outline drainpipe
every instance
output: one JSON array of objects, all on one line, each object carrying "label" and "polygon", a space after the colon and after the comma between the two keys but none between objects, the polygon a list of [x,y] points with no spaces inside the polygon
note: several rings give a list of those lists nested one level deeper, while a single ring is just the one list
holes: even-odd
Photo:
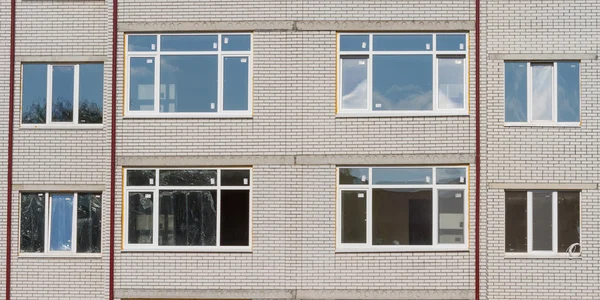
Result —
[{"label": "drainpipe", "polygon": [[476,115],[476,151],[475,155],[476,173],[475,198],[475,278],[475,299],[480,300],[480,202],[481,154],[481,150],[480,103],[480,0],[475,0],[475,93]]},{"label": "drainpipe", "polygon": [[6,276],[5,299],[10,300],[11,293],[10,289],[11,285],[11,267],[12,219],[12,181],[13,159],[13,132],[14,110],[15,62],[15,55],[16,13],[16,0],[11,0],[10,17],[10,47],[9,70],[9,90],[8,133],[8,148],[7,177],[7,219],[6,258]]},{"label": "drainpipe", "polygon": [[116,179],[115,174],[116,170],[116,123],[117,97],[116,93],[117,85],[117,64],[118,22],[118,0],[113,0],[113,4],[112,19],[113,23],[112,32],[112,58],[111,107],[111,148],[110,179],[110,211],[109,256],[109,298],[110,300],[114,299],[114,270],[115,252],[114,254],[115,241],[114,237],[115,231],[115,183]]}]

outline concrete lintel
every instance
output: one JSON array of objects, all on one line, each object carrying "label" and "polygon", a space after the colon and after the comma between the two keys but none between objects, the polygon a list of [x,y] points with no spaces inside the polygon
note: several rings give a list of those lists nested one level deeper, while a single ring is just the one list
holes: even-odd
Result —
[{"label": "concrete lintel", "polygon": [[549,61],[572,60],[596,60],[598,57],[598,55],[594,53],[577,53],[555,54],[542,54],[538,53],[518,54],[493,53],[488,55],[491,60],[515,60],[538,61]]},{"label": "concrete lintel", "polygon": [[117,158],[117,164],[122,166],[133,167],[169,167],[202,166],[241,166],[264,165],[290,165],[294,164],[294,156],[241,156],[162,156],[158,157],[154,156],[123,156]]},{"label": "concrete lintel", "polygon": [[474,294],[472,290],[392,290],[360,289],[344,290],[340,289],[330,290],[252,290],[239,289],[199,290],[164,289],[115,289],[115,295],[119,298],[145,298],[149,299],[168,298],[191,299],[316,299],[323,300],[336,299],[365,300],[378,299],[382,300],[393,299],[420,299],[435,300],[439,299],[450,300],[465,300],[474,298]]},{"label": "concrete lintel", "polygon": [[475,25],[474,21],[453,21],[449,20],[431,21],[385,21],[349,20],[347,21],[296,21],[296,27],[298,31],[385,31],[470,31],[475,29]]},{"label": "concrete lintel", "polygon": [[118,30],[122,32],[170,32],[193,31],[278,31],[291,31],[294,27],[294,21],[200,21],[198,22],[122,22],[118,24]]},{"label": "concrete lintel", "polygon": [[503,189],[514,190],[518,189],[529,190],[594,190],[598,189],[598,184],[592,183],[490,183],[489,186],[493,189]]},{"label": "concrete lintel", "polygon": [[21,62],[103,62],[108,61],[107,56],[95,56],[97,55],[92,56],[72,55],[47,55],[49,56],[41,55],[16,55],[16,61]]},{"label": "concrete lintel", "polygon": [[42,184],[15,184],[12,186],[13,190],[22,191],[30,191],[43,192],[50,191],[48,192],[61,191],[87,192],[101,192],[105,190],[105,184]]},{"label": "concrete lintel", "polygon": [[474,161],[474,156],[467,154],[428,155],[414,154],[416,155],[301,155],[296,157],[296,164],[301,165],[325,165],[329,164],[334,165],[421,165],[444,164],[467,164]]}]

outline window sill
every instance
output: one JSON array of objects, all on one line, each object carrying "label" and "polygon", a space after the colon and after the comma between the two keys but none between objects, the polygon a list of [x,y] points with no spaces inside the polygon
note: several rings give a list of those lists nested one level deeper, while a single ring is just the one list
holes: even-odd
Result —
[{"label": "window sill", "polygon": [[336,248],[335,253],[357,253],[380,252],[468,252],[469,250],[466,245],[460,245],[458,246],[413,246],[409,247],[387,246],[375,246],[353,247],[340,247]]},{"label": "window sill", "polygon": [[570,122],[548,123],[539,123],[517,122],[505,122],[504,125],[506,127],[581,127],[581,123],[579,122]]},{"label": "window sill", "polygon": [[381,112],[338,112],[335,117],[338,118],[370,118],[401,117],[434,117],[471,116],[468,112],[464,111],[448,112],[414,111],[408,112]]},{"label": "window sill", "polygon": [[143,248],[141,247],[127,247],[121,250],[121,252],[179,252],[200,253],[204,252],[227,253],[251,253],[253,248],[243,246],[221,247],[211,246],[199,247],[177,246],[164,246],[162,247]]},{"label": "window sill", "polygon": [[102,258],[102,254],[100,253],[95,253],[91,254],[87,253],[71,253],[67,254],[61,253],[19,253],[17,258],[62,258],[77,259]]},{"label": "window sill", "polygon": [[581,259],[581,253],[574,253],[575,256],[570,256],[566,253],[505,253],[504,258],[507,259]]},{"label": "window sill", "polygon": [[51,129],[56,130],[54,129],[75,130],[101,130],[104,128],[103,124],[21,124],[20,129],[39,129],[37,130]]},{"label": "window sill", "polygon": [[253,117],[251,113],[243,114],[222,114],[210,113],[204,114],[182,113],[173,113],[169,114],[128,114],[123,116],[124,119],[179,119],[183,118],[192,119],[233,119],[237,118],[242,119],[250,119]]}]

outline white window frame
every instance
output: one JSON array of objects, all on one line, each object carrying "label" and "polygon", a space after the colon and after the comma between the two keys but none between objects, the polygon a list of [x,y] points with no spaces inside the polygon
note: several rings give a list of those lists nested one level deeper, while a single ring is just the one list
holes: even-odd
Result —
[{"label": "white window frame", "polygon": [[[526,190],[527,198],[527,252],[505,252],[506,257],[543,257],[562,256],[569,257],[567,253],[558,252],[558,193],[564,190]],[[552,250],[533,250],[533,192],[543,192],[552,193]],[[581,205],[581,192],[579,191],[579,204]],[[581,227],[581,206],[580,207],[580,229]],[[579,251],[574,252],[579,254]],[[505,220],[506,223],[509,220]]]},{"label": "white window frame", "polygon": [[[380,166],[373,167],[359,166],[338,166],[336,169],[336,185],[337,189],[336,196],[336,252],[418,252],[441,251],[468,251],[469,239],[469,178],[469,168],[465,166]],[[373,219],[372,212],[372,189],[391,188],[399,189],[428,188],[432,190],[432,245],[372,245],[372,223]],[[439,228],[438,220],[439,216],[438,201],[438,190],[463,190],[463,210],[464,216],[463,225],[464,241],[460,244],[442,244],[438,243],[439,237]],[[366,224],[366,243],[342,243],[342,217],[341,212],[343,191],[364,191],[366,194],[366,213],[367,217]],[[395,184],[391,185],[373,184],[372,180],[373,168],[402,168],[413,169],[417,168],[428,169],[432,169],[432,175],[431,184],[418,184],[414,185],[404,184]],[[436,184],[436,168],[464,168],[466,176],[464,184]],[[368,168],[368,184],[339,184],[339,171],[346,168]]]},{"label": "white window frame", "polygon": [[[147,33],[141,34],[125,34],[126,50],[129,43],[129,37],[134,36],[146,36],[151,35],[156,36],[156,50],[152,51],[126,51],[125,62],[125,68],[126,72],[125,81],[125,117],[155,118],[252,118],[253,100],[253,34],[249,32],[243,33],[185,33],[151,34]],[[160,96],[161,92],[160,75],[160,62],[162,54],[167,55],[186,55],[190,56],[207,55],[218,55],[218,77],[217,110],[214,112],[160,112]],[[245,111],[223,111],[223,105],[224,77],[224,71],[223,62],[225,57],[238,57],[243,56],[248,57],[248,109]],[[150,58],[154,59],[154,109],[151,111],[140,111],[130,110],[130,58]],[[161,35],[175,36],[173,35],[218,36],[217,49],[213,51],[161,51]],[[222,51],[222,35],[250,35],[250,51]]]},{"label": "white window frame", "polygon": [[[123,202],[123,229],[122,233],[123,239],[123,251],[130,251],[141,252],[145,251],[174,252],[252,252],[252,229],[253,225],[252,218],[252,188],[253,178],[252,169],[247,167],[236,167],[220,168],[202,167],[194,168],[189,167],[187,168],[126,168],[123,173],[125,177],[123,179],[124,183]],[[194,190],[213,190],[217,192],[216,244],[215,246],[199,246],[159,245],[159,212],[158,208],[159,202],[159,190]],[[221,196],[221,190],[249,190],[249,203],[248,246],[220,246]],[[153,193],[153,229],[152,244],[130,244],[128,239],[129,209],[129,192],[149,193]],[[160,186],[160,170],[217,170],[216,186]],[[251,173],[247,186],[221,186],[221,170],[247,170]],[[154,170],[156,175],[153,186],[127,186],[127,170]]]},{"label": "white window frame", "polygon": [[[469,38],[467,33],[461,32],[457,32],[439,33],[440,35],[457,34],[464,34],[466,43],[464,50],[456,51],[437,51],[437,47],[436,42],[438,33],[419,33],[412,32],[410,33],[338,33],[337,58],[337,99],[336,103],[337,111],[337,117],[359,117],[388,116],[438,116],[469,115],[469,84]],[[419,110],[389,111],[381,110],[375,111],[372,109],[373,101],[373,55],[414,55],[420,54],[432,55],[432,91],[433,95],[432,110],[426,111]],[[342,61],[344,56],[368,56],[367,61],[367,109],[343,109],[342,104],[342,87],[343,78]],[[438,92],[439,73],[438,62],[440,58],[450,58],[452,57],[462,57],[463,63],[464,81],[463,85],[464,91],[463,108],[459,109],[438,109]],[[432,35],[432,50],[422,51],[377,51],[373,50],[373,36],[378,34],[387,35]],[[342,51],[340,48],[341,45],[339,41],[342,36],[356,36],[369,35],[369,47],[368,51]]]},{"label": "white window frame", "polygon": [[[44,252],[40,253],[28,252],[20,252],[20,242],[19,240],[19,256],[22,257],[102,257],[102,246],[100,252],[96,253],[77,253],[77,215],[78,195],[81,193],[75,192],[64,192],[60,191],[44,192],[31,192],[21,191],[19,195],[35,193],[40,194],[44,194],[45,207],[44,218]],[[71,251],[50,251],[50,237],[52,222],[51,218],[52,200],[51,194],[73,194],[72,230],[71,245]],[[21,226],[21,214],[19,214],[19,227],[18,231],[20,240]],[[82,194],[103,194],[100,192],[82,192]],[[21,198],[19,198],[19,206],[21,203]],[[101,245],[103,244],[101,240]]]},{"label": "white window frame", "polygon": [[[22,128],[103,128],[104,118],[102,123],[96,123],[92,124],[86,123],[79,123],[79,99],[80,69],[80,65],[85,64],[104,64],[101,62],[91,62],[87,63],[39,63],[47,65],[46,82],[46,123],[23,123],[23,112],[20,113],[21,125]],[[53,95],[53,71],[54,67],[74,67],[74,79],[73,102],[73,121],[67,122],[52,121]],[[21,104],[22,100],[23,91],[21,91]],[[21,72],[23,73],[24,69],[22,67]],[[104,98],[104,88],[103,90],[103,100]]]},{"label": "white window frame", "polygon": [[[558,61],[528,61],[527,64],[527,111],[527,121],[523,122],[504,122],[504,126],[542,126],[565,127],[577,127],[581,126],[581,121],[577,122],[558,122]],[[533,76],[532,65],[544,65],[542,64],[552,65],[552,120],[533,120],[533,94]],[[581,69],[579,75],[579,88],[581,92]],[[581,93],[580,94],[579,104],[580,110],[580,120],[581,118]],[[504,105],[506,105],[506,90],[504,93]],[[581,67],[581,62],[577,61],[577,62]],[[505,61],[506,63],[511,61]]]}]

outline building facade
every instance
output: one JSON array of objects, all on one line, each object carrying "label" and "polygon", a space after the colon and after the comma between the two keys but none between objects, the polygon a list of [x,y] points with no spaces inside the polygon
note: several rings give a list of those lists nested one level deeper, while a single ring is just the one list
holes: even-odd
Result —
[{"label": "building facade", "polygon": [[[0,40],[9,41],[14,32],[14,85],[10,85],[11,43],[0,43],[0,136],[0,207],[0,292],[11,299],[364,299],[599,299],[600,232],[596,161],[599,157],[596,84],[600,68],[597,61],[599,6],[588,1],[480,1],[447,1],[443,0],[369,1],[258,0],[254,1],[118,1],[116,13],[113,1],[14,1],[15,14],[11,16],[11,1],[0,0]],[[481,159],[478,187],[477,158]]]}]

